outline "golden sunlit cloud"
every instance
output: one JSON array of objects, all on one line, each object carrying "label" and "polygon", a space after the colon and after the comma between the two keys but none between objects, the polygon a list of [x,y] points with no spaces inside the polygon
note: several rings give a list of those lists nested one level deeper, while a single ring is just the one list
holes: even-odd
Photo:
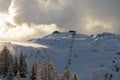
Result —
[{"label": "golden sunlit cloud", "polygon": [[0,13],[0,27],[7,27],[8,24],[15,25],[16,24],[14,20],[14,16],[18,13],[16,13],[16,8],[14,8],[14,1],[16,0],[12,0],[10,5],[8,9],[8,13]]},{"label": "golden sunlit cloud", "polygon": [[[48,34],[54,31],[55,30],[61,30],[61,28],[65,30],[70,30],[68,29],[75,30],[76,30],[81,33],[88,34],[94,34],[104,32],[112,32],[119,33],[119,28],[120,30],[119,24],[120,26],[119,20],[120,22],[119,13],[120,13],[117,6],[114,6],[114,9],[112,4],[117,5],[115,4],[119,2],[112,1],[111,3],[109,0],[103,1],[105,0],[100,1],[90,0],[48,0],[8,0],[2,0],[0,9],[0,39],[5,40],[26,40],[30,38],[41,36]],[[9,1],[10,1],[12,2],[10,3]],[[2,3],[3,3],[4,3],[3,6]],[[58,24],[59,26],[59,27],[57,26]],[[97,5],[92,5],[95,4]]]},{"label": "golden sunlit cloud", "polygon": [[[26,40],[31,38],[34,37],[46,35],[53,32],[53,31],[58,30],[59,30],[55,24],[45,25],[46,24],[41,25],[43,24],[38,25],[32,24],[30,26],[26,23],[21,24],[23,25],[18,25],[15,27],[7,28],[9,27],[3,27],[5,28],[1,27],[0,28],[1,28],[0,33],[1,34],[0,37],[1,40],[10,40],[8,41],[13,40]],[[31,26],[33,27],[30,27]]]},{"label": "golden sunlit cloud", "polygon": [[12,25],[16,25],[15,20],[14,22],[14,18],[17,14],[16,10],[17,10],[15,7],[15,3],[14,5],[15,0],[12,0],[10,5],[8,9],[9,17],[9,21]]},{"label": "golden sunlit cloud", "polygon": [[20,25],[20,24],[15,23],[14,17],[17,15],[17,11],[16,11],[17,9],[14,4],[15,0],[12,0],[11,3],[11,4],[8,9],[8,13],[0,13],[0,40],[5,40],[9,41],[14,40],[27,40],[31,38],[39,36],[39,37],[43,35],[43,34],[45,35],[51,33],[56,30],[59,30],[59,28],[57,28],[56,24],[48,24],[50,25],[45,24],[41,24],[37,25],[33,23],[29,24],[25,23],[25,22]]}]

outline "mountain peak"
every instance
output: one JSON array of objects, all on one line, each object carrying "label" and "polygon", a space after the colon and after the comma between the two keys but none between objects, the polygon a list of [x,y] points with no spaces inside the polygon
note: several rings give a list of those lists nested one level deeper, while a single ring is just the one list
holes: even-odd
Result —
[{"label": "mountain peak", "polygon": [[104,33],[97,34],[96,37],[102,37],[111,36],[115,36],[117,34],[106,32],[102,32]]}]

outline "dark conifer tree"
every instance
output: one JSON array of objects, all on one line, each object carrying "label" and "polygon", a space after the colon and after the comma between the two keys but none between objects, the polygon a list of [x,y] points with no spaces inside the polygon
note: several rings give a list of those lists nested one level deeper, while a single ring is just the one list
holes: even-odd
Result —
[{"label": "dark conifer tree", "polygon": [[77,78],[76,74],[74,74],[73,79],[73,80],[77,80]]},{"label": "dark conifer tree", "polygon": [[30,76],[30,80],[37,80],[37,76],[38,68],[38,63],[36,62],[34,62],[32,66],[32,68]]},{"label": "dark conifer tree", "polygon": [[27,76],[27,67],[26,60],[22,52],[21,53],[19,59],[19,67],[20,77],[24,78],[25,77]]},{"label": "dark conifer tree", "polygon": [[109,76],[109,74],[107,73],[105,73],[104,78],[104,80],[108,80]]},{"label": "dark conifer tree", "polygon": [[12,63],[13,65],[13,59],[12,55],[7,47],[5,46],[1,52],[0,53],[0,74],[4,75],[2,76],[7,76],[9,69],[11,65]]},{"label": "dark conifer tree", "polygon": [[13,80],[14,76],[13,69],[13,64],[12,63],[10,67],[9,68],[9,70],[7,75],[7,79],[5,80]]},{"label": "dark conifer tree", "polygon": [[16,56],[13,67],[13,72],[16,77],[17,74],[19,69],[18,60]]}]

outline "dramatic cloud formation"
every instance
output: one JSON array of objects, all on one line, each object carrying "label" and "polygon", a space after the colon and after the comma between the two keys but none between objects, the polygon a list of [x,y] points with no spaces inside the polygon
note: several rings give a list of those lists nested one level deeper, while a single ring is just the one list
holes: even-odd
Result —
[{"label": "dramatic cloud formation", "polygon": [[56,30],[59,30],[59,28],[57,28],[56,24],[48,24],[50,25],[44,24],[34,24],[34,22],[28,23],[25,21],[20,23],[20,24],[16,22],[16,21],[15,17],[18,16],[20,16],[19,12],[20,14],[19,8],[20,10],[19,5],[17,8],[16,4],[17,5],[16,1],[18,0],[12,0],[10,6],[8,8],[8,12],[4,13],[0,13],[0,40],[26,40],[34,37],[41,36],[48,34]]},{"label": "dramatic cloud formation", "polygon": [[[30,38],[36,35],[36,36],[40,36],[46,34],[47,34],[55,30],[61,30],[59,29],[69,30],[71,29],[76,30],[81,33],[90,34],[104,32],[110,32],[119,33],[120,27],[120,1],[118,0],[0,0],[0,5],[2,5],[2,7],[0,7],[0,39],[7,39],[8,37],[13,40],[17,40]],[[13,35],[12,36],[13,33],[17,33]]]}]

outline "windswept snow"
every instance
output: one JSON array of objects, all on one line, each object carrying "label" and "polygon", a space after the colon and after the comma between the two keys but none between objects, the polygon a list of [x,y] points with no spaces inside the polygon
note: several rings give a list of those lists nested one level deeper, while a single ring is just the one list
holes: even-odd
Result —
[{"label": "windswept snow", "polygon": [[29,47],[40,48],[38,47],[47,48],[49,47],[43,45],[30,42],[24,42],[12,41],[0,41],[1,46],[2,45],[6,44],[11,45],[17,45]]}]

